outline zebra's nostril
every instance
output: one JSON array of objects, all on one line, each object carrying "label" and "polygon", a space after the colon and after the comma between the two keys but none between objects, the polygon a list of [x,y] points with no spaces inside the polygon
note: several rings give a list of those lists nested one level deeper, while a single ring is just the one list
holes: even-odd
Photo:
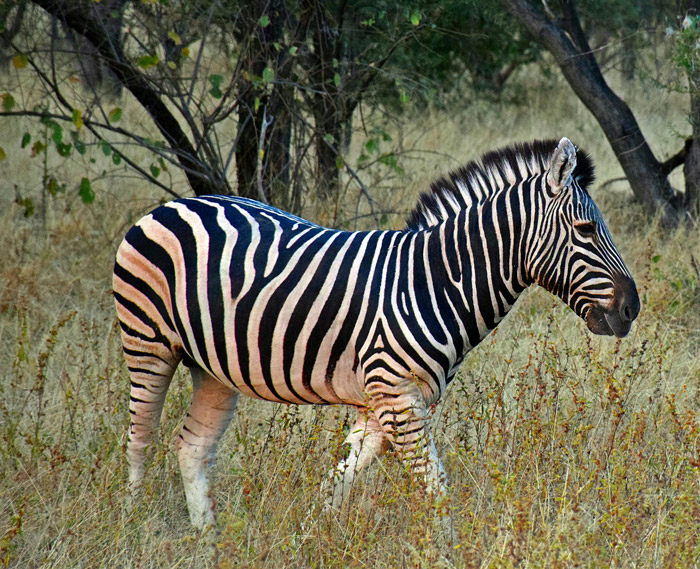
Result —
[{"label": "zebra's nostril", "polygon": [[623,320],[630,322],[633,319],[631,306],[627,305],[624,305],[622,309],[622,314]]},{"label": "zebra's nostril", "polygon": [[632,322],[637,316],[639,312],[639,306],[638,302],[631,301],[631,302],[624,303],[620,311],[621,319],[625,322]]}]

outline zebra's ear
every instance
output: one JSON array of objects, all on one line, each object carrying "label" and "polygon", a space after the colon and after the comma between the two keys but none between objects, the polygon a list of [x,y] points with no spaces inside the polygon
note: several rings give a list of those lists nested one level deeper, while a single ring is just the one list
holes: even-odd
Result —
[{"label": "zebra's ear", "polygon": [[560,141],[552,156],[548,181],[551,188],[556,193],[569,184],[571,175],[576,166],[576,148],[568,138],[564,137]]}]

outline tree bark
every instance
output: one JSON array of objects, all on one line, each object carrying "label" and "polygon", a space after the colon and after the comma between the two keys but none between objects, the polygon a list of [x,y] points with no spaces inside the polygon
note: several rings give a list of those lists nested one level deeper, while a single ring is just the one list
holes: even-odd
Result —
[{"label": "tree bark", "polygon": [[657,159],[649,147],[631,110],[608,86],[591,51],[575,11],[572,0],[561,0],[564,13],[562,23],[567,33],[544,13],[536,10],[528,0],[503,0],[507,9],[543,47],[551,53],[566,79],[578,97],[591,112],[599,123],[612,147],[636,197],[651,213],[659,212],[665,225],[675,225],[678,221],[678,212],[675,205],[675,195]]},{"label": "tree bark", "polygon": [[[695,216],[700,215],[700,70],[694,69],[687,71],[690,95],[690,121],[692,128],[692,136],[684,164],[685,188],[684,204],[689,212]],[[683,13],[696,17],[700,14],[700,0],[685,0],[683,4]]]},{"label": "tree bark", "polygon": [[[62,22],[74,32],[84,37],[96,48],[106,64],[122,84],[148,112],[159,131],[174,152],[195,194],[200,195],[223,193],[230,193],[230,188],[222,173],[214,171],[200,160],[194,147],[180,125],[177,119],[140,71],[133,67],[123,53],[121,43],[111,41],[98,12],[93,7],[82,2],[62,0],[31,0],[37,5]],[[127,2],[123,0],[122,7]]]},{"label": "tree bark", "polygon": [[[338,67],[341,57],[342,27],[334,29],[328,21],[323,5],[317,0],[306,2],[305,8],[313,14],[311,34],[314,49],[309,55],[309,72],[314,88],[312,107],[315,124],[316,170],[317,192],[322,201],[331,202],[336,199],[339,188],[339,171],[337,166],[338,146],[341,141],[342,127],[346,118],[343,107],[343,98],[340,85],[335,83],[336,73],[340,76]],[[345,3],[341,2],[341,21]]]},{"label": "tree bark", "polygon": [[691,215],[700,215],[700,75],[693,78],[689,78],[690,90],[690,104],[691,108],[690,119],[693,131],[693,136],[684,164],[685,188],[684,204]]}]

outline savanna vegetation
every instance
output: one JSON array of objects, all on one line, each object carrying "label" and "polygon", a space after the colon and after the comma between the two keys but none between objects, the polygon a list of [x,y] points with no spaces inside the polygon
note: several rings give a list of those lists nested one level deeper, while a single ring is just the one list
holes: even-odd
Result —
[{"label": "savanna vegetation", "polygon": [[[0,78],[0,354],[0,567],[615,567],[700,567],[700,241],[693,178],[698,23],[690,3],[587,2],[573,21],[570,2],[551,2],[547,12],[530,2],[417,3],[401,9],[396,3],[339,12],[356,3],[96,2],[108,37],[121,41],[119,67],[99,39],[52,15],[69,5],[90,16],[91,3],[0,2],[3,69]],[[245,399],[220,448],[213,479],[219,520],[214,546],[190,528],[174,447],[191,391],[188,375],[180,370],[170,390],[142,501],[131,513],[125,509],[128,384],[110,290],[113,253],[129,225],[157,204],[176,195],[222,191],[254,196],[340,228],[397,227],[433,177],[500,146],[517,141],[567,136],[593,156],[598,176],[592,192],[638,285],[643,308],[627,339],[595,338],[569,309],[543,290],[530,290],[497,330],[471,353],[433,418],[436,441],[450,479],[450,493],[440,510],[391,454],[362,474],[342,512],[308,517],[323,500],[319,490],[324,474],[338,461],[353,412],[343,408],[289,407]],[[578,95],[556,52],[511,14],[528,5],[583,53],[582,30],[595,64],[608,89],[627,105],[657,163],[662,190],[635,188],[605,127]],[[454,539],[449,545],[437,538],[435,517],[449,513]],[[249,7],[288,6],[287,19],[275,21],[280,12],[247,13]],[[330,57],[318,59],[322,43],[340,39]]]}]

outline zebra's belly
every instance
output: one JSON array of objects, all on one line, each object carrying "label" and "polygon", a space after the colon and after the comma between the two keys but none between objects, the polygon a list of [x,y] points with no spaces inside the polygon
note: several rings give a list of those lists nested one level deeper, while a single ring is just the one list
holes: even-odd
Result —
[{"label": "zebra's belly", "polygon": [[267,353],[256,350],[240,353],[229,341],[226,358],[194,357],[195,363],[225,384],[245,395],[269,401],[297,404],[345,404],[362,407],[366,402],[363,380],[355,366],[356,359],[354,349],[347,348],[344,353],[331,364],[331,352],[323,349],[310,353],[299,347],[289,356],[280,344]]}]

